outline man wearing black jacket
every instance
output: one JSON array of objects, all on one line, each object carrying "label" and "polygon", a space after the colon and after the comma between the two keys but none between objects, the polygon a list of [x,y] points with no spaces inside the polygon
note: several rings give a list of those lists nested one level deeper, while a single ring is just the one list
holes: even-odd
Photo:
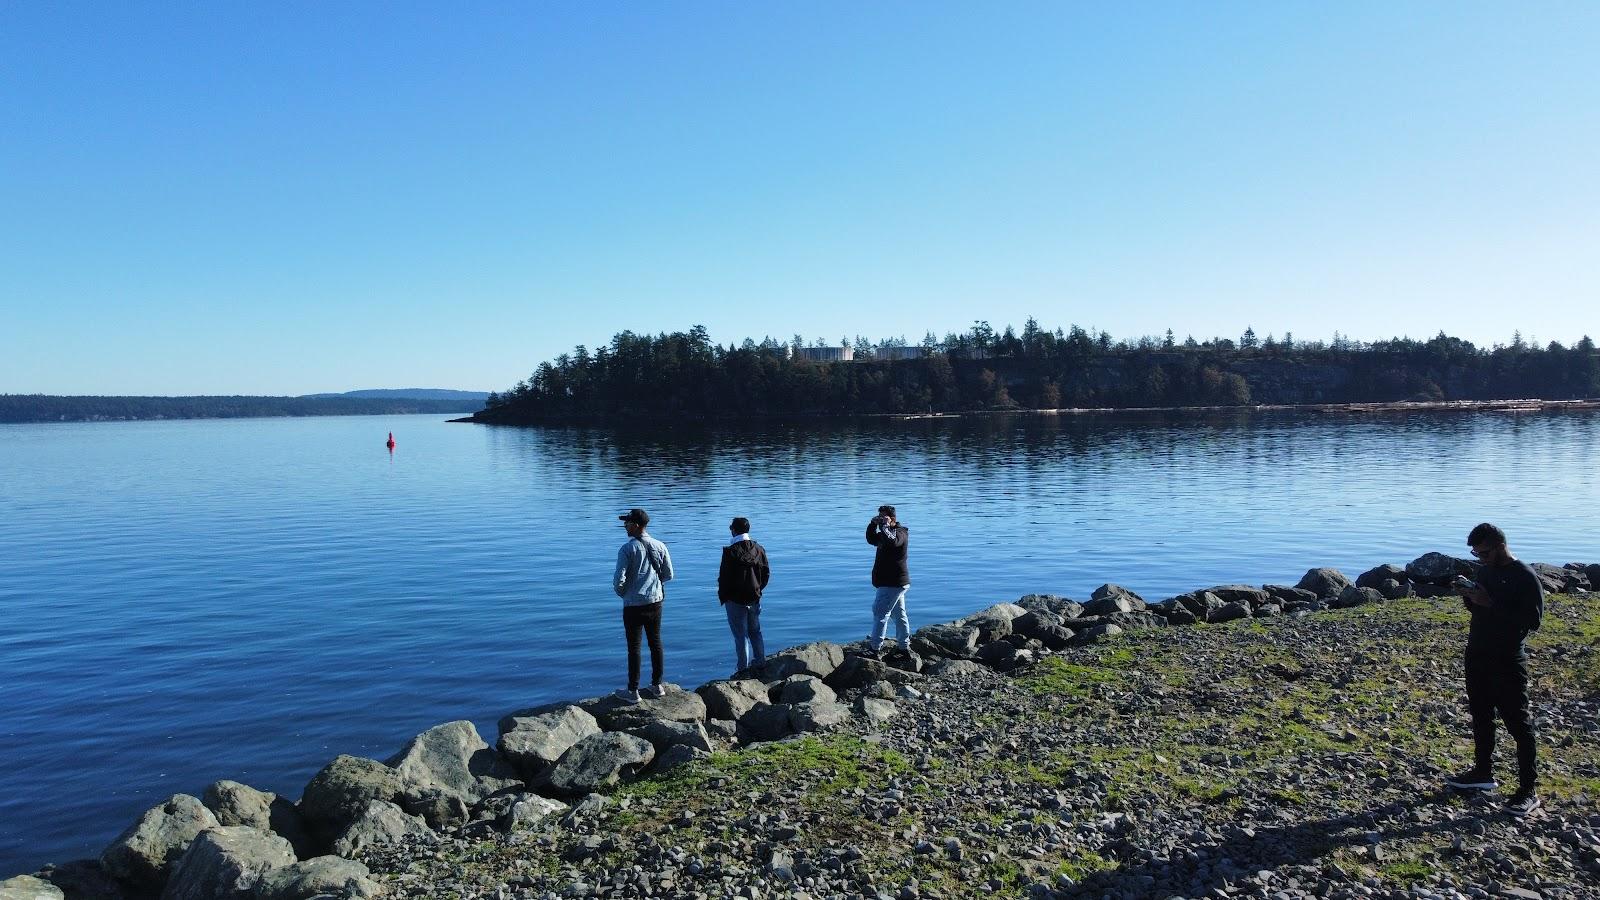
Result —
[{"label": "man wearing black jacket", "polygon": [[878,652],[884,641],[890,619],[894,618],[898,640],[909,651],[910,628],[905,599],[911,582],[907,563],[908,543],[908,528],[897,521],[895,508],[890,505],[879,506],[877,516],[870,521],[866,530],[866,541],[876,548],[871,576],[876,592],[873,612],[874,625],[868,642],[874,655]]},{"label": "man wearing black jacket", "polygon": [[1457,584],[1472,616],[1465,656],[1465,678],[1475,746],[1475,766],[1470,770],[1446,780],[1451,787],[1486,791],[1498,786],[1492,775],[1497,713],[1516,742],[1519,780],[1518,790],[1506,803],[1507,812],[1520,817],[1536,810],[1540,804],[1535,792],[1536,744],[1530,708],[1525,637],[1540,626],[1544,599],[1543,588],[1532,568],[1510,554],[1504,532],[1490,523],[1476,525],[1467,538],[1472,554],[1480,560],[1475,581]]},{"label": "man wearing black jacket", "polygon": [[750,523],[746,517],[736,517],[730,523],[731,541],[722,550],[718,579],[718,597],[724,607],[736,648],[738,670],[742,671],[751,666],[760,664],[764,657],[764,644],[760,626],[761,598],[770,578],[770,569],[765,549],[750,537]]}]

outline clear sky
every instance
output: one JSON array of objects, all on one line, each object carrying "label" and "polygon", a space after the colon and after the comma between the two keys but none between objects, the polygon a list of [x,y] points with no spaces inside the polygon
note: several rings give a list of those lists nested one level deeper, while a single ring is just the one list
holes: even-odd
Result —
[{"label": "clear sky", "polygon": [[1298,338],[1428,336],[1442,329],[1480,343],[1509,342],[1514,329],[1543,342],[1600,334],[1600,3],[1355,3],[673,2],[656,3],[0,3],[0,393],[295,393],[377,387],[506,388],[554,354],[628,330],[655,332],[705,324],[715,339],[944,334],[973,322],[1099,327],[1117,336],[1294,332]]}]

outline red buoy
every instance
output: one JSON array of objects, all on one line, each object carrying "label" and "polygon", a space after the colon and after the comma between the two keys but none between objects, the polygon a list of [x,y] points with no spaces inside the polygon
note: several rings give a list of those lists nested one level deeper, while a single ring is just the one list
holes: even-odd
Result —
[{"label": "red buoy", "polygon": [[390,432],[386,443],[387,448],[392,451],[396,444],[392,431]]}]

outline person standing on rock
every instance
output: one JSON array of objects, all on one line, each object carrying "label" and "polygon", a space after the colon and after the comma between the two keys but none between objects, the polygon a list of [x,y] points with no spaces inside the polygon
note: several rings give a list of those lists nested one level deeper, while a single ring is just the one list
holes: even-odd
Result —
[{"label": "person standing on rock", "polygon": [[770,567],[765,549],[750,536],[750,521],[744,517],[735,517],[730,524],[731,540],[722,550],[718,579],[718,597],[724,608],[736,649],[737,671],[743,671],[753,665],[759,665],[764,657],[764,644],[760,624],[761,598],[770,578]]},{"label": "person standing on rock", "polygon": [[674,574],[668,547],[645,532],[651,517],[643,509],[635,508],[620,517],[630,538],[619,548],[613,580],[614,591],[623,601],[623,617],[628,653],[628,688],[616,691],[616,696],[629,704],[640,701],[640,633],[644,634],[650,647],[652,680],[644,695],[654,698],[662,697],[665,691],[662,679],[663,653],[660,631],[665,582],[673,580]]},{"label": "person standing on rock", "polygon": [[1499,786],[1492,775],[1497,713],[1516,742],[1519,780],[1518,790],[1506,803],[1507,811],[1521,818],[1541,805],[1535,793],[1536,743],[1530,708],[1525,638],[1541,624],[1545,591],[1532,568],[1510,554],[1503,530],[1486,522],[1474,527],[1467,538],[1471,552],[1480,562],[1474,582],[1461,581],[1457,585],[1471,614],[1465,661],[1465,679],[1475,747],[1475,765],[1469,770],[1446,780],[1449,785],[1458,789],[1489,790]]},{"label": "person standing on rock", "polygon": [[878,514],[868,524],[865,537],[867,542],[876,548],[871,577],[876,593],[873,611],[874,622],[868,645],[875,656],[884,642],[890,620],[894,619],[897,637],[908,653],[910,649],[910,626],[906,606],[906,597],[911,581],[907,564],[908,546],[908,528],[897,521],[895,507],[889,504],[878,507]]}]

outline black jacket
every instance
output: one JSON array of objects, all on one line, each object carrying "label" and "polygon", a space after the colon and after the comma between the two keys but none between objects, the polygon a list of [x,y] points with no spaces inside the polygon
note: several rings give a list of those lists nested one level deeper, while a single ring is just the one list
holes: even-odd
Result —
[{"label": "black jacket", "polygon": [[1490,607],[1469,606],[1471,616],[1467,652],[1474,655],[1520,656],[1523,651],[1523,642],[1529,632],[1537,629],[1541,622],[1544,603],[1543,587],[1532,568],[1520,560],[1513,560],[1502,566],[1480,565],[1476,573],[1476,581],[1490,595]]},{"label": "black jacket", "polygon": [[907,562],[908,534],[909,530],[904,524],[882,529],[875,521],[869,523],[866,530],[866,541],[877,548],[872,573],[872,584],[876,587],[905,586],[911,583]]},{"label": "black jacket", "polygon": [[725,546],[722,550],[718,579],[718,598],[723,603],[732,602],[742,605],[752,605],[760,601],[762,594],[770,579],[770,569],[767,556],[763,546],[753,540],[744,540]]}]

